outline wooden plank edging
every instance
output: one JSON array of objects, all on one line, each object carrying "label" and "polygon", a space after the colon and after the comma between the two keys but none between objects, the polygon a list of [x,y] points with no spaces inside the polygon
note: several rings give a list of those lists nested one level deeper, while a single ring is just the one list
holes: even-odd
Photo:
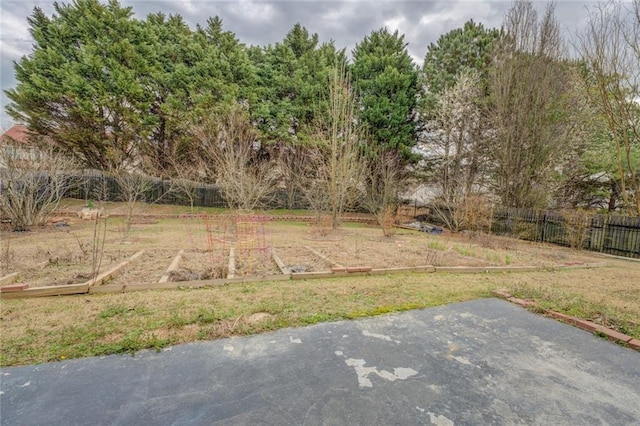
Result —
[{"label": "wooden plank edging", "polygon": [[0,278],[0,285],[9,284],[15,281],[18,276],[18,274],[17,272],[13,272],[1,277]]},{"label": "wooden plank edging", "polygon": [[2,293],[1,298],[5,299],[87,293],[119,293],[124,292],[163,289],[194,288],[221,286],[238,283],[244,283],[295,280],[362,276],[409,273],[426,273],[443,272],[456,273],[525,272],[531,272],[568,269],[595,268],[608,265],[606,263],[591,263],[593,264],[544,266],[536,267],[529,266],[515,267],[475,267],[471,268],[459,267],[453,270],[441,267],[427,266],[390,268],[374,269],[368,272],[343,272],[337,273],[330,271],[324,271],[266,276],[260,276],[238,277],[230,279],[221,279],[143,284],[135,285],[113,285],[89,286],[85,283],[60,286],[30,288],[22,291]]},{"label": "wooden plank edging", "polygon": [[346,267],[340,264],[321,253],[307,246],[305,246],[305,250],[306,249],[322,259],[334,266],[341,269],[346,269]]},{"label": "wooden plank edging", "polygon": [[74,284],[55,286],[37,287],[29,288],[19,291],[13,292],[1,293],[1,298],[5,299],[26,298],[35,297],[54,296],[80,294],[87,293],[89,288],[89,284],[83,283],[81,284]]},{"label": "wooden plank edging", "polygon": [[184,250],[180,250],[169,266],[163,274],[158,282],[158,283],[162,283],[167,282],[169,278],[172,271],[176,270],[178,266],[184,252]]},{"label": "wooden plank edging", "polygon": [[89,280],[83,284],[90,286],[99,286],[103,284],[107,280],[126,266],[131,262],[141,256],[146,250],[140,250],[133,255],[129,258],[123,261],[119,264],[110,270],[99,275],[94,279]]},{"label": "wooden plank edging", "polygon": [[144,253],[143,249],[119,264],[111,270],[99,275],[95,280],[90,280],[84,283],[53,286],[37,287],[27,288],[23,290],[14,292],[2,293],[2,299],[24,298],[35,297],[54,296],[80,294],[88,293],[90,288],[96,287],[131,262]]},{"label": "wooden plank edging", "polygon": [[286,270],[286,266],[274,249],[272,247],[271,252],[271,254],[273,259],[282,273],[283,274],[287,274]]},{"label": "wooden plank edging", "polygon": [[586,269],[602,267],[608,264],[604,262],[600,262],[596,263],[574,264],[564,264],[545,266],[479,266],[471,267],[461,266],[435,267],[435,272],[440,273],[482,273],[505,272],[531,272],[570,269]]},{"label": "wooden plank edging", "polygon": [[106,285],[98,287],[91,287],[88,293],[118,293],[136,291],[172,289],[194,288],[217,287],[232,284],[258,282],[281,281],[287,281],[291,279],[290,275],[283,274],[283,275],[254,276],[244,277],[238,277],[231,279],[215,279],[205,280],[183,281],[169,281],[162,283],[134,284],[132,285]]}]

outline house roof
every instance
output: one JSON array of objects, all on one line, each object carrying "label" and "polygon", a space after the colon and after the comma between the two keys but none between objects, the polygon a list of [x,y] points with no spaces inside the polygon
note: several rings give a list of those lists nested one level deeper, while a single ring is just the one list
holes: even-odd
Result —
[{"label": "house roof", "polygon": [[6,144],[16,142],[25,144],[29,144],[29,139],[30,133],[25,125],[18,124],[13,126],[8,130],[0,136],[0,144]]}]

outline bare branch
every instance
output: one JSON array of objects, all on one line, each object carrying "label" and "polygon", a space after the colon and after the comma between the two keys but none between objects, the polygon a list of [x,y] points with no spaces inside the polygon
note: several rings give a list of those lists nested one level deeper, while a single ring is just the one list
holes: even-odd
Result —
[{"label": "bare branch", "polygon": [[590,11],[590,20],[586,29],[578,38],[578,48],[588,68],[588,76],[592,89],[587,92],[606,122],[611,137],[615,145],[618,178],[620,182],[620,194],[629,213],[640,214],[640,182],[638,158],[640,151],[640,56],[640,2],[635,0],[631,11],[625,3],[615,2],[599,4]]},{"label": "bare branch", "polygon": [[328,109],[324,118],[318,122],[317,139],[317,144],[311,151],[310,164],[314,173],[307,192],[310,204],[319,211],[329,212],[332,218],[332,227],[337,228],[340,224],[340,218],[345,209],[356,201],[364,167],[361,157],[359,145],[362,135],[360,127],[357,123],[354,96],[349,83],[349,79],[344,69],[334,68],[329,81],[329,96]]},{"label": "bare branch", "polygon": [[10,218],[14,230],[26,230],[36,225],[42,225],[57,207],[61,199],[70,188],[77,183],[72,174],[77,167],[73,160],[56,152],[51,148],[44,148],[40,150],[33,148],[26,148],[17,144],[11,144],[0,147],[0,216]]},{"label": "bare branch", "polygon": [[274,171],[268,159],[262,157],[263,151],[256,132],[249,120],[245,111],[238,107],[234,107],[229,110],[206,118],[200,123],[193,126],[194,134],[200,144],[202,155],[202,161],[201,165],[208,178],[214,180],[224,195],[230,208],[239,208],[245,210],[252,210],[266,204],[273,198],[275,191],[275,186],[278,176]]}]

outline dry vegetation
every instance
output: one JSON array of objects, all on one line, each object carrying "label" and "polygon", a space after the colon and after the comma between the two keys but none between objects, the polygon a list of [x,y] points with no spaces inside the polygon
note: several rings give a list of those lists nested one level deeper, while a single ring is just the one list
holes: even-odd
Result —
[{"label": "dry vegetation", "polygon": [[[271,222],[265,223],[264,240],[289,265],[307,265],[311,271],[328,270],[332,265],[314,255],[308,247],[345,266],[391,267],[433,264],[452,265],[537,265],[546,266],[606,261],[608,266],[595,269],[550,270],[538,272],[469,275],[453,274],[409,274],[298,281],[280,281],[234,284],[210,288],[148,291],[123,294],[92,295],[0,301],[0,316],[2,352],[0,363],[5,366],[27,364],[100,354],[130,352],[189,341],[255,333],[280,328],[419,308],[489,296],[494,289],[507,287],[514,295],[535,300],[545,307],[601,323],[640,338],[640,262],[598,257],[589,253],[482,235],[473,238],[450,234],[437,236],[401,229],[391,238],[384,237],[380,229],[361,225],[348,225],[327,235],[304,223]],[[223,253],[235,244],[235,236],[223,219],[210,223],[210,234],[202,220],[156,219],[134,223],[128,238],[123,240],[122,219],[109,218],[105,248],[105,265],[144,248],[146,253],[107,285],[115,285],[157,281],[179,250],[186,250],[179,267],[201,272],[215,264],[228,262]],[[92,223],[71,220],[68,228],[49,227],[26,233],[3,233],[0,248],[10,253],[9,270],[19,272],[21,282],[32,276],[33,282],[52,284],[53,271],[65,277],[80,264],[80,241],[91,240]],[[274,263],[257,257],[239,263],[240,268],[253,267],[256,274],[276,273]],[[68,252],[72,265],[51,264],[48,259],[52,252],[59,256]]]}]

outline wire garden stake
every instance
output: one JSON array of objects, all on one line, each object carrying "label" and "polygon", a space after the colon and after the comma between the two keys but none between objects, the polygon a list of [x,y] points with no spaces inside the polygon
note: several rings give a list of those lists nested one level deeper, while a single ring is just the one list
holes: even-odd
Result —
[{"label": "wire garden stake", "polygon": [[207,234],[207,239],[210,256],[211,267],[215,266],[215,244],[213,234],[208,214],[202,213],[202,217],[204,222]]}]

